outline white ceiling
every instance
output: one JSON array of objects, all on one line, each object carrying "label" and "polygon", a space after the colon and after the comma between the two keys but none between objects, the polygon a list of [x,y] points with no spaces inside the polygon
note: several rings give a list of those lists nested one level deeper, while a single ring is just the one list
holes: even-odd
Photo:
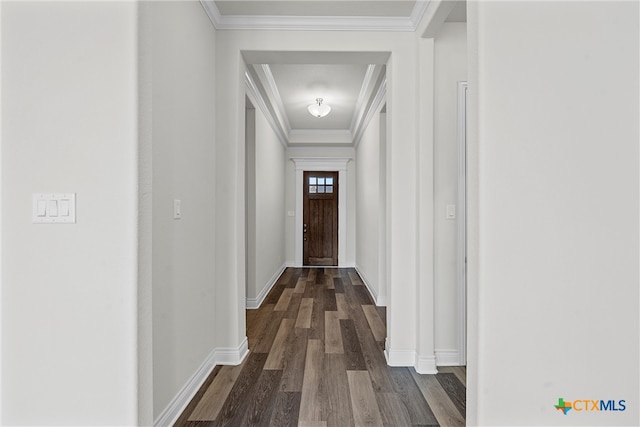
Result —
[{"label": "white ceiling", "polygon": [[[285,145],[353,145],[359,138],[368,120],[383,101],[386,89],[385,76],[388,53],[380,52],[242,52],[247,68],[247,85],[257,103],[254,107],[263,109],[272,125]],[[429,4],[429,0],[284,0],[201,0],[214,25],[219,29],[340,30],[415,31]],[[325,118],[316,118],[308,113],[307,107],[320,97],[333,109]],[[466,22],[466,1],[456,1],[446,20],[450,22]]]},{"label": "white ceiling", "polygon": [[[275,64],[270,67],[284,105],[285,111],[292,129],[349,129],[355,110],[357,101],[368,67],[360,64]],[[322,98],[324,103],[332,107],[329,115],[323,118],[317,118],[308,113],[307,106],[315,102],[315,98]]]}]

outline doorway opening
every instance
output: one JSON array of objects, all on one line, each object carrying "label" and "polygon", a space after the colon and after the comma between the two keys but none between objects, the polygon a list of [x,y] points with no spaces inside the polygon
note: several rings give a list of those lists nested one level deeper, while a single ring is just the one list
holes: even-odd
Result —
[{"label": "doorway opening", "polygon": [[[295,164],[295,177],[296,182],[295,191],[295,204],[296,208],[295,215],[295,266],[300,267],[304,265],[304,227],[303,209],[304,205],[305,177],[305,172],[334,172],[333,181],[333,194],[337,196],[337,262],[333,266],[346,266],[347,222],[346,206],[347,194],[346,176],[347,172],[347,165],[351,158],[297,158],[290,158]],[[325,192],[327,184],[324,180]],[[306,182],[308,187],[308,179]]]},{"label": "doorway opening", "polygon": [[304,178],[303,193],[303,265],[308,266],[338,266],[338,172],[320,171],[306,171],[302,174]]},{"label": "doorway opening", "polygon": [[256,157],[255,153],[256,137],[256,112],[255,107],[249,98],[245,96],[245,207],[246,211],[245,220],[245,289],[246,295],[250,294],[249,289],[250,285],[256,282],[256,272],[254,267],[256,260]]}]

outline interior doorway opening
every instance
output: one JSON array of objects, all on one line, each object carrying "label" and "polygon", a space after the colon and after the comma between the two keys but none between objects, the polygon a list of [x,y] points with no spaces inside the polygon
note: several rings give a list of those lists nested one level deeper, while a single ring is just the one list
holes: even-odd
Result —
[{"label": "interior doorway opening", "polygon": [[303,265],[308,266],[338,266],[338,261],[338,172],[322,171],[303,171]]},{"label": "interior doorway opening", "polygon": [[315,158],[294,158],[290,159],[295,163],[295,204],[296,208],[295,215],[295,266],[302,267],[304,264],[303,255],[304,257],[304,200],[305,172],[335,172],[337,175],[337,182],[334,177],[333,183],[337,183],[337,194],[335,187],[333,190],[337,198],[337,263],[335,266],[342,267],[346,266],[347,224],[346,202],[347,198],[347,164],[353,159],[349,158]]},{"label": "interior doorway opening", "polygon": [[256,157],[255,153],[256,139],[256,112],[255,107],[249,98],[245,96],[245,208],[246,210],[245,221],[245,291],[248,296],[250,284],[255,283],[256,279],[256,272],[254,267],[256,260]]}]

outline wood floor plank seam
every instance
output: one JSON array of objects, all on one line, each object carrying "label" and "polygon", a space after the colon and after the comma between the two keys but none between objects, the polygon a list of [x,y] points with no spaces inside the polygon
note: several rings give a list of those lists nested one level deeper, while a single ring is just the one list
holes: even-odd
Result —
[{"label": "wood floor plank seam", "polygon": [[352,370],[347,370],[347,376],[349,384],[354,420],[356,426],[370,426],[383,427],[382,417],[370,380],[368,371]]},{"label": "wood floor plank seam", "polygon": [[325,353],[344,354],[344,350],[339,317],[337,311],[325,311]]},{"label": "wood floor plank seam", "polygon": [[373,305],[361,305],[362,308],[367,321],[374,336],[375,340],[381,342],[385,340],[386,336],[386,328],[379,316],[377,311]]},{"label": "wood floor plank seam", "polygon": [[298,315],[295,326],[297,328],[307,328],[307,329],[311,327],[311,323],[313,308],[313,298],[302,298]]},{"label": "wood floor plank seam", "polygon": [[282,292],[280,297],[274,309],[274,311],[287,311],[293,292],[293,289],[289,288],[285,288]]},{"label": "wood floor plank seam", "polygon": [[299,420],[305,422],[318,421],[322,421],[321,416],[322,409],[319,404],[319,388],[322,374],[321,367],[323,366],[324,354],[324,350],[322,342],[316,339],[308,339],[307,352],[304,371],[304,375],[301,399]]},{"label": "wood floor plank seam", "polygon": [[286,349],[285,344],[294,324],[293,319],[284,318],[281,322],[267,359],[264,366],[264,370],[280,370],[284,368],[284,357]]},{"label": "wood floor plank seam", "polygon": [[461,427],[465,425],[465,421],[445,391],[440,385],[434,375],[421,375],[417,373],[411,368],[411,373],[438,422],[441,426]]},{"label": "wood floor plank seam", "polygon": [[216,419],[238,376],[242,368],[242,364],[237,366],[225,366],[221,368],[218,374],[213,381],[204,394],[199,403],[188,419],[192,421],[212,421]]},{"label": "wood floor plank seam", "polygon": [[287,342],[287,350],[285,354],[283,373],[279,390],[283,392],[301,392],[302,388],[308,337],[308,329],[304,328],[295,328],[289,335]]}]

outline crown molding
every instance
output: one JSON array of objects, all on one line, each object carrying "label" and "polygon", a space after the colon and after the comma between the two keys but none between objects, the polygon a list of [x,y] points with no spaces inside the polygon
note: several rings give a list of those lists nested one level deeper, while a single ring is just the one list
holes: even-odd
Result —
[{"label": "crown molding", "polygon": [[267,96],[273,103],[276,110],[277,118],[281,123],[283,129],[288,133],[292,130],[280,93],[270,68],[269,64],[254,64],[254,68],[257,70],[258,77],[266,87],[265,87],[269,92]]},{"label": "crown molding", "polygon": [[427,8],[429,0],[417,0],[410,17],[378,17],[356,16],[276,16],[254,15],[221,15],[213,0],[200,0],[214,27],[219,30],[279,30],[302,31],[394,31],[415,32]]},{"label": "crown molding", "polygon": [[356,149],[359,144],[363,134],[367,127],[374,114],[377,112],[384,102],[386,95],[386,77],[381,83],[379,87],[374,98],[366,112],[364,119],[360,123],[358,128],[354,135],[353,144]]},{"label": "crown molding", "polygon": [[269,109],[261,93],[255,83],[251,75],[248,71],[245,71],[245,85],[247,89],[247,92],[256,103],[258,108],[262,111],[265,117],[276,134],[281,143],[285,149],[288,147],[287,131],[282,128]]},{"label": "crown molding", "polygon": [[429,5],[431,0],[417,0],[411,15],[410,20],[413,27],[413,32],[417,29],[421,22],[424,16]]},{"label": "crown molding", "polygon": [[444,0],[431,0],[430,6],[429,10],[425,18],[426,26],[421,38],[432,38],[436,37],[447,18],[455,6],[455,2]]},{"label": "crown molding", "polygon": [[370,89],[370,85],[373,79],[376,68],[375,64],[368,65],[358,97],[351,122],[349,128],[352,133],[355,133],[358,124],[364,113],[364,110],[366,106],[365,101],[367,99],[367,95]]}]

